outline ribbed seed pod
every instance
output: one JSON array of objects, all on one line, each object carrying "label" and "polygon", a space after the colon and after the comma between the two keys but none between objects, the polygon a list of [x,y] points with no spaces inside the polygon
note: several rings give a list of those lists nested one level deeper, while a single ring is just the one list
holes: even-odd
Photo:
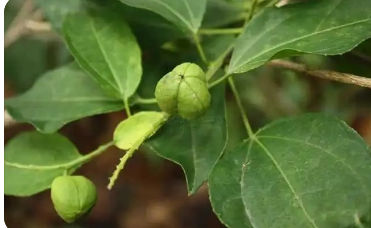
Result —
[{"label": "ribbed seed pod", "polygon": [[95,185],[88,179],[82,176],[61,176],[54,179],[51,186],[51,198],[55,209],[60,217],[67,222],[71,223],[75,221],[91,211],[96,202],[97,198],[97,191]]},{"label": "ribbed seed pod", "polygon": [[155,96],[158,104],[163,111],[172,115],[178,115],[183,118],[188,119],[193,119],[204,115],[210,106],[211,96],[208,89],[207,84],[206,76],[203,70],[197,65],[193,63],[182,63],[176,67],[162,78],[157,84],[155,92]]}]

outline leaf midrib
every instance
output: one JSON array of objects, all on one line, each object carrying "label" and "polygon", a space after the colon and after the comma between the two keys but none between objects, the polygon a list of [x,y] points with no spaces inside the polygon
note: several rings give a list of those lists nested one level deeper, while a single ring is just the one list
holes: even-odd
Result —
[{"label": "leaf midrib", "polygon": [[[112,98],[113,99],[105,98],[96,98],[86,97],[86,99],[76,98],[68,99],[66,98],[62,99],[58,99],[40,100],[42,99],[32,100],[24,99],[20,97],[14,102],[20,102],[39,103],[56,103],[73,102],[77,102],[75,103],[82,102],[121,102],[119,101],[121,100]],[[21,99],[21,101],[17,101],[20,99]],[[11,100],[10,102],[12,102]]]},{"label": "leaf midrib", "polygon": [[[98,70],[91,65],[89,61],[86,60],[84,56],[79,53],[78,48],[77,50],[73,41],[72,41],[68,32],[64,32],[64,36],[70,50],[75,56],[79,56],[79,58],[75,58],[78,64],[79,65],[84,69],[82,66],[84,63],[88,69],[89,67],[89,70],[87,70],[91,75],[92,73],[92,78],[100,84],[101,84],[101,80],[102,80],[108,84],[111,88],[117,91],[118,90],[116,86],[114,85],[108,80],[107,79],[100,76],[101,75]],[[68,26],[72,26],[70,21],[66,21],[69,22],[65,24],[66,28],[68,28]]]},{"label": "leaf midrib", "polygon": [[338,156],[334,154],[329,151],[310,143],[283,137],[271,136],[259,136],[258,138],[276,139],[286,141],[302,144],[319,150],[332,157],[335,158],[335,161],[339,162],[351,171],[352,175],[357,179],[362,187],[362,191],[363,191],[367,200],[367,202],[370,202],[370,198],[368,193],[367,195],[367,188],[364,183],[360,178],[356,171],[348,164],[340,159],[339,158]]},{"label": "leaf midrib", "polygon": [[[44,116],[38,115],[30,117],[29,117],[25,119],[23,115],[17,117],[18,122],[19,121],[30,122],[36,122],[34,121],[45,123],[52,122],[61,122],[64,124],[74,120],[94,115],[106,113],[123,109],[125,107],[114,107],[106,108],[98,107],[98,108],[91,110],[82,112],[78,112],[78,114],[69,114],[69,116],[64,116],[62,117],[54,115],[50,116]],[[14,114],[14,116],[18,115],[19,114]],[[11,111],[11,109],[8,110]]]},{"label": "leaf midrib", "polygon": [[[101,44],[95,27],[95,21],[96,20],[92,19],[90,24],[94,38],[95,39],[100,52],[101,52],[105,60],[110,71],[110,73],[115,82],[117,86],[121,97],[125,96],[124,94],[125,92],[122,87],[120,81],[117,77],[117,73],[116,71],[108,59],[107,54]],[[110,85],[114,88],[116,88],[116,86]]]},{"label": "leaf midrib", "polygon": [[331,15],[334,10],[342,3],[342,0],[338,0],[338,3],[333,5],[335,6],[329,10],[326,14],[326,15],[322,17],[322,20],[318,24],[315,30],[316,31],[314,32],[319,31],[320,27],[322,26],[323,22],[327,20],[329,15]]},{"label": "leaf midrib", "polygon": [[[182,21],[190,31],[195,32],[194,29],[191,24],[189,24],[187,20],[175,10],[173,8],[166,4],[158,0],[151,0],[154,2],[160,5],[161,5],[167,9],[176,17]],[[183,0],[182,0],[183,2],[185,1]],[[189,11],[188,13],[190,13]],[[191,17],[190,19],[192,19]]]},{"label": "leaf midrib", "polygon": [[[58,164],[58,165],[45,166],[35,165],[26,165],[18,163],[15,163],[4,161],[4,165],[6,165],[12,167],[21,169],[34,170],[43,170],[60,169],[64,169],[69,167],[67,166],[71,163],[70,162]],[[73,159],[72,161],[74,161]]]},{"label": "leaf midrib", "polygon": [[[194,27],[195,24],[194,18],[195,20],[195,18],[192,11],[191,10],[189,5],[187,1],[188,0],[182,0],[182,1],[185,5],[187,9],[188,14],[190,18],[191,23]],[[193,27],[192,30],[194,29]]]},{"label": "leaf midrib", "polygon": [[[249,139],[255,142],[262,148],[265,153],[273,163],[280,174],[285,181],[290,190],[294,196],[296,201],[297,201],[304,215],[310,223],[314,228],[319,228],[315,223],[313,219],[311,218],[301,200],[299,196],[296,192],[291,183],[282,169],[273,156],[269,151],[264,145],[265,144],[261,143],[257,137],[252,138],[254,139]],[[241,186],[242,188],[242,184],[244,172],[242,172],[241,182]],[[249,216],[247,215],[249,218],[251,220]]]}]

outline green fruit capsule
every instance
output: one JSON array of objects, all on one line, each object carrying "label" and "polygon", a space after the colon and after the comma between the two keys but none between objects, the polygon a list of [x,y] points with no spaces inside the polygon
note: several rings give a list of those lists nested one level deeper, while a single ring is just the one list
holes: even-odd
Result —
[{"label": "green fruit capsule", "polygon": [[210,106],[211,96],[208,89],[207,84],[206,76],[203,70],[197,65],[193,63],[182,63],[174,68],[174,69],[163,77],[157,84],[155,91],[155,96],[158,104],[163,111],[171,115],[176,115],[176,114],[185,119],[193,119],[204,115]]},{"label": "green fruit capsule", "polygon": [[75,221],[91,211],[97,200],[97,193],[95,185],[88,179],[82,176],[61,176],[54,179],[51,186],[51,198],[55,209],[60,217],[67,222],[71,223]]}]

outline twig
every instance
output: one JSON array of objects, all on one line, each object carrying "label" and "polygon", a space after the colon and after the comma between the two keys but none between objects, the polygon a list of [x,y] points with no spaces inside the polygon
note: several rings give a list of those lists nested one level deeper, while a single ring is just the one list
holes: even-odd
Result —
[{"label": "twig", "polygon": [[193,38],[198,52],[201,59],[204,63],[208,65],[209,64],[206,56],[202,46],[201,43],[201,42],[197,34],[193,34]]},{"label": "twig", "polygon": [[293,62],[282,60],[274,60],[268,63],[269,66],[285,68],[308,75],[320,78],[325,79],[331,80],[344,83],[349,84],[357,85],[362,87],[371,88],[371,79],[350,74],[326,70],[316,70],[310,69],[306,66],[302,64],[298,64]]},{"label": "twig", "polygon": [[259,0],[253,0],[251,4],[251,9],[250,7],[249,13],[245,21],[245,26],[247,25],[249,21],[253,18],[255,9],[257,5],[258,1]]},{"label": "twig", "polygon": [[25,27],[28,29],[34,32],[44,32],[51,31],[52,28],[50,23],[46,22],[31,20],[27,21],[26,20]]},{"label": "twig", "polygon": [[7,127],[13,126],[17,124],[18,122],[11,117],[9,113],[5,110],[4,111],[4,128]]},{"label": "twig", "polygon": [[30,17],[30,13],[31,13],[33,9],[33,6],[32,1],[26,1],[25,3],[16,17],[6,32],[4,38],[4,46],[5,48],[9,46],[23,36],[28,34],[33,29],[28,27],[29,25],[29,21],[38,21],[42,19],[43,17],[41,10],[36,10]]},{"label": "twig", "polygon": [[225,59],[233,49],[235,44],[234,41],[218,58],[209,65],[208,70],[206,73],[206,77],[209,82],[210,80],[215,74],[222,66],[225,60]]},{"label": "twig", "polygon": [[217,28],[215,29],[201,29],[197,32],[201,35],[215,35],[232,34],[236,34],[236,35],[240,34],[243,30],[243,28]]},{"label": "twig", "polygon": [[4,46],[6,47],[15,42],[18,38],[22,36],[24,31],[24,27],[23,25],[25,20],[28,18],[31,13],[33,9],[33,1],[31,0],[26,0],[20,9],[14,20],[12,22],[6,32],[4,38]]},{"label": "twig", "polygon": [[26,20],[31,13],[34,7],[33,0],[26,0],[21,7],[18,12],[18,13],[11,23],[8,28],[11,28],[25,20]]},{"label": "twig", "polygon": [[278,2],[278,4],[277,2],[275,6],[277,7],[281,7],[288,4],[290,1],[291,0],[282,0]]},{"label": "twig", "polygon": [[246,113],[244,108],[240,97],[238,92],[234,81],[232,77],[229,77],[228,80],[230,87],[233,93],[236,100],[237,105],[241,115],[245,128],[250,139],[254,139],[255,137],[254,133],[252,129]]}]

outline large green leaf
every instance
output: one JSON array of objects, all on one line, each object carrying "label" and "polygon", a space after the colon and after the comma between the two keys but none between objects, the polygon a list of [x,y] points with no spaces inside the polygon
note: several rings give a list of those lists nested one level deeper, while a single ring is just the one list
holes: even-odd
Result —
[{"label": "large green leaf", "polygon": [[212,204],[219,218],[232,228],[242,227],[250,221],[253,227],[266,228],[344,228],[356,223],[356,218],[364,218],[371,214],[371,155],[370,150],[362,138],[342,121],[330,116],[318,114],[308,114],[275,121],[259,131],[253,139],[246,140],[226,156],[219,161],[210,175],[209,184]]},{"label": "large green leaf", "polygon": [[350,50],[363,41],[371,36],[371,1],[367,0],[359,0],[355,1],[343,0],[325,0],[321,1],[309,1],[306,3],[293,5],[281,8],[268,8],[258,15],[249,23],[244,32],[238,39],[228,70],[229,73],[241,73],[258,67],[273,58],[294,55],[300,52],[327,55],[332,55],[341,54]]},{"label": "large green leaf", "polygon": [[151,0],[119,0],[123,3],[134,7],[146,9],[154,12],[162,16],[173,23],[182,28],[195,34],[199,28],[201,24],[206,7],[207,0]]},{"label": "large green leaf", "polygon": [[77,14],[68,16],[63,25],[63,31],[66,42],[72,54],[81,67],[100,83],[102,87],[119,98],[127,99],[134,94],[140,82],[142,73],[141,60],[141,51],[129,27],[121,16],[112,11],[102,9],[100,12],[93,12],[89,14]]},{"label": "large green leaf", "polygon": [[61,135],[57,134],[46,135],[36,132],[25,132],[15,137],[5,146],[4,163],[4,192],[6,195],[25,196],[29,196],[37,193],[49,188],[54,178],[65,174],[65,173],[69,174],[73,172],[77,166],[75,165],[69,165],[73,162],[82,157],[72,143],[68,139]]},{"label": "large green leaf", "polygon": [[225,147],[227,139],[225,113],[224,85],[215,87],[211,90],[212,96],[212,103],[210,108],[206,114],[201,118],[189,121],[176,117],[171,118],[152,138],[144,143],[147,147],[161,156],[178,164],[181,165],[186,175],[189,193],[192,194],[197,190],[208,177],[211,170],[219,158]]},{"label": "large green leaf", "polygon": [[19,122],[27,122],[33,124],[38,130],[49,133],[57,130],[67,123],[87,116],[116,111],[124,108],[122,100],[109,96],[104,92],[96,82],[74,64],[71,64],[49,72],[42,76],[29,91],[17,97],[5,100],[5,106],[11,116]]}]

